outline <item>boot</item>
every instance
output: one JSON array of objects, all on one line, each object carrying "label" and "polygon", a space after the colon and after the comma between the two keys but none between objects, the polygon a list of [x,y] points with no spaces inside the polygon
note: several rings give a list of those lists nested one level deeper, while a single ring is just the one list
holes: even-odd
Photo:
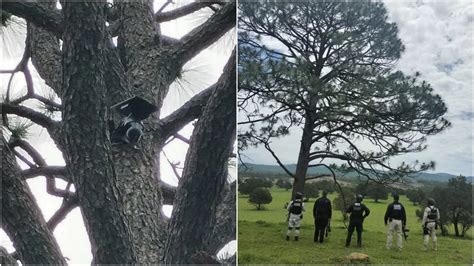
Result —
[{"label": "boot", "polygon": [[295,236],[295,241],[298,241],[299,240],[299,236]]},{"label": "boot", "polygon": [[288,242],[290,238],[287,234],[286,239]]}]

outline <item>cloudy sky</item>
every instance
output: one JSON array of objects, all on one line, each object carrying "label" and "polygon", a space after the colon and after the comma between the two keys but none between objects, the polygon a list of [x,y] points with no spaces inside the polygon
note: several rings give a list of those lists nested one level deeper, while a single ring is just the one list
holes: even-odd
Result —
[{"label": "cloudy sky", "polygon": [[[420,153],[412,154],[393,159],[393,163],[404,161],[410,162],[415,160],[426,161],[434,160],[436,164],[435,172],[442,172],[472,176],[474,167],[473,154],[473,127],[474,123],[473,96],[473,65],[472,61],[473,51],[473,9],[471,1],[384,1],[389,14],[389,20],[396,22],[399,28],[399,35],[406,48],[404,53],[398,63],[398,68],[408,74],[414,74],[416,70],[422,74],[421,78],[429,82],[436,93],[442,96],[448,107],[447,117],[452,123],[452,127],[438,135],[427,138],[428,149]],[[289,136],[277,140],[273,140],[272,147],[281,158],[284,163],[296,163],[301,133],[301,129],[294,129]],[[271,164],[276,164],[275,159],[262,147],[249,149],[244,153],[244,160],[252,163]]]},{"label": "cloudy sky", "polygon": [[[161,114],[163,117],[174,111],[184,103],[193,95],[215,83],[221,74],[224,67],[236,43],[235,30],[232,30],[212,46],[203,51],[184,66],[183,75],[181,79],[173,84],[163,106]],[[54,234],[64,255],[68,258],[70,264],[90,264],[92,257],[89,240],[82,219],[80,211],[77,207],[66,218],[63,222],[56,227]],[[23,53],[26,28],[21,21],[0,33],[1,41],[0,58],[0,70],[13,69],[19,62]],[[56,148],[46,132],[42,128],[35,126],[30,131],[28,139],[38,151],[42,153],[49,165],[64,165],[62,154]],[[193,28],[202,23],[214,12],[209,9],[203,9],[181,19],[162,24],[162,33],[168,36],[178,38],[189,32]],[[50,195],[46,192],[45,177],[38,177],[27,181],[47,221],[61,205],[61,199]],[[165,147],[166,154],[173,163],[180,162],[182,167],[188,146],[180,141],[174,141]],[[12,100],[24,94],[26,86],[23,75],[17,74],[13,80],[12,87]],[[164,181],[176,186],[178,182],[164,156],[162,156],[162,177]],[[49,90],[32,66],[30,61],[30,69],[32,73],[36,90],[42,95],[48,95]],[[6,247],[9,252],[15,251],[12,244],[5,233],[0,228],[0,246]],[[0,74],[0,83],[2,95],[5,94],[10,74]],[[164,10],[168,11],[191,2],[176,0]],[[233,254],[237,248],[234,240],[221,253]],[[187,138],[192,134],[193,127],[189,125],[179,132]],[[155,5],[155,12],[161,7],[166,0],[156,0]],[[235,167],[229,171],[231,181],[236,179],[236,171]],[[173,206],[165,206],[163,210],[165,214],[170,215]],[[64,189],[67,183],[57,180],[57,186]],[[27,105],[33,108],[39,107],[30,102]],[[22,168],[27,167],[19,161]]]}]

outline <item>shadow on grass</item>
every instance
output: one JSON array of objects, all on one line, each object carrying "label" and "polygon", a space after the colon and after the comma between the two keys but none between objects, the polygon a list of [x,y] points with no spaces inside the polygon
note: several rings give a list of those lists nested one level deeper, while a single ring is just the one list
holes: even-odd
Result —
[{"label": "shadow on grass", "polygon": [[255,211],[259,212],[263,211],[267,211],[270,209],[266,209],[268,208],[262,206],[260,209],[255,208],[257,207],[246,209],[246,211]]},{"label": "shadow on grass", "polygon": [[273,226],[273,223],[269,223],[265,221],[259,220],[254,223],[257,224],[260,226],[265,227],[269,227]]}]

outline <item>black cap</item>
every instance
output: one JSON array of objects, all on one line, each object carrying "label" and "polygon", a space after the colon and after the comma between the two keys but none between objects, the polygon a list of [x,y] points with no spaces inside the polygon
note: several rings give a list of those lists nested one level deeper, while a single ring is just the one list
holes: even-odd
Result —
[{"label": "black cap", "polygon": [[323,189],[322,194],[325,198],[326,197],[328,193],[325,189],[324,191]]},{"label": "black cap", "polygon": [[360,202],[358,203],[362,202],[363,198],[363,195],[359,194],[356,196],[356,202]]},{"label": "black cap", "polygon": [[295,196],[296,199],[302,199],[303,195],[301,192],[297,192]]}]

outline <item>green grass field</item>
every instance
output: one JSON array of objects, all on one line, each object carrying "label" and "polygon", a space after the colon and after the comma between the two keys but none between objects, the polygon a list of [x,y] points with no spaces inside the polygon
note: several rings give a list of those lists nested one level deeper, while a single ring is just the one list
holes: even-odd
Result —
[{"label": "green grass field", "polygon": [[[333,211],[333,217],[331,223],[332,231],[324,244],[313,243],[314,228],[312,214],[314,199],[309,202],[305,203],[306,212],[303,219],[300,238],[298,242],[285,240],[287,228],[285,204],[288,200],[291,192],[280,189],[272,189],[273,202],[267,205],[265,211],[257,211],[254,206],[248,203],[248,197],[239,195],[238,206],[238,261],[242,264],[256,264],[260,263],[271,264],[339,264],[348,263],[345,257],[353,252],[361,252],[370,256],[369,263],[384,264],[457,264],[473,265],[472,229],[465,240],[451,237],[441,237],[438,230],[438,251],[422,251],[422,235],[421,222],[417,220],[415,213],[417,208],[402,195],[400,200],[407,210],[407,228],[410,229],[408,240],[404,242],[404,248],[401,253],[395,248],[389,251],[385,249],[386,229],[383,220],[388,200],[376,203],[371,199],[365,199],[364,202],[372,212],[364,221],[363,244],[362,248],[356,248],[356,233],[354,233],[351,247],[346,249],[344,245],[347,232],[342,221],[341,211]],[[332,200],[337,195],[334,193],[327,196]],[[392,247],[396,246],[396,236]]]}]

